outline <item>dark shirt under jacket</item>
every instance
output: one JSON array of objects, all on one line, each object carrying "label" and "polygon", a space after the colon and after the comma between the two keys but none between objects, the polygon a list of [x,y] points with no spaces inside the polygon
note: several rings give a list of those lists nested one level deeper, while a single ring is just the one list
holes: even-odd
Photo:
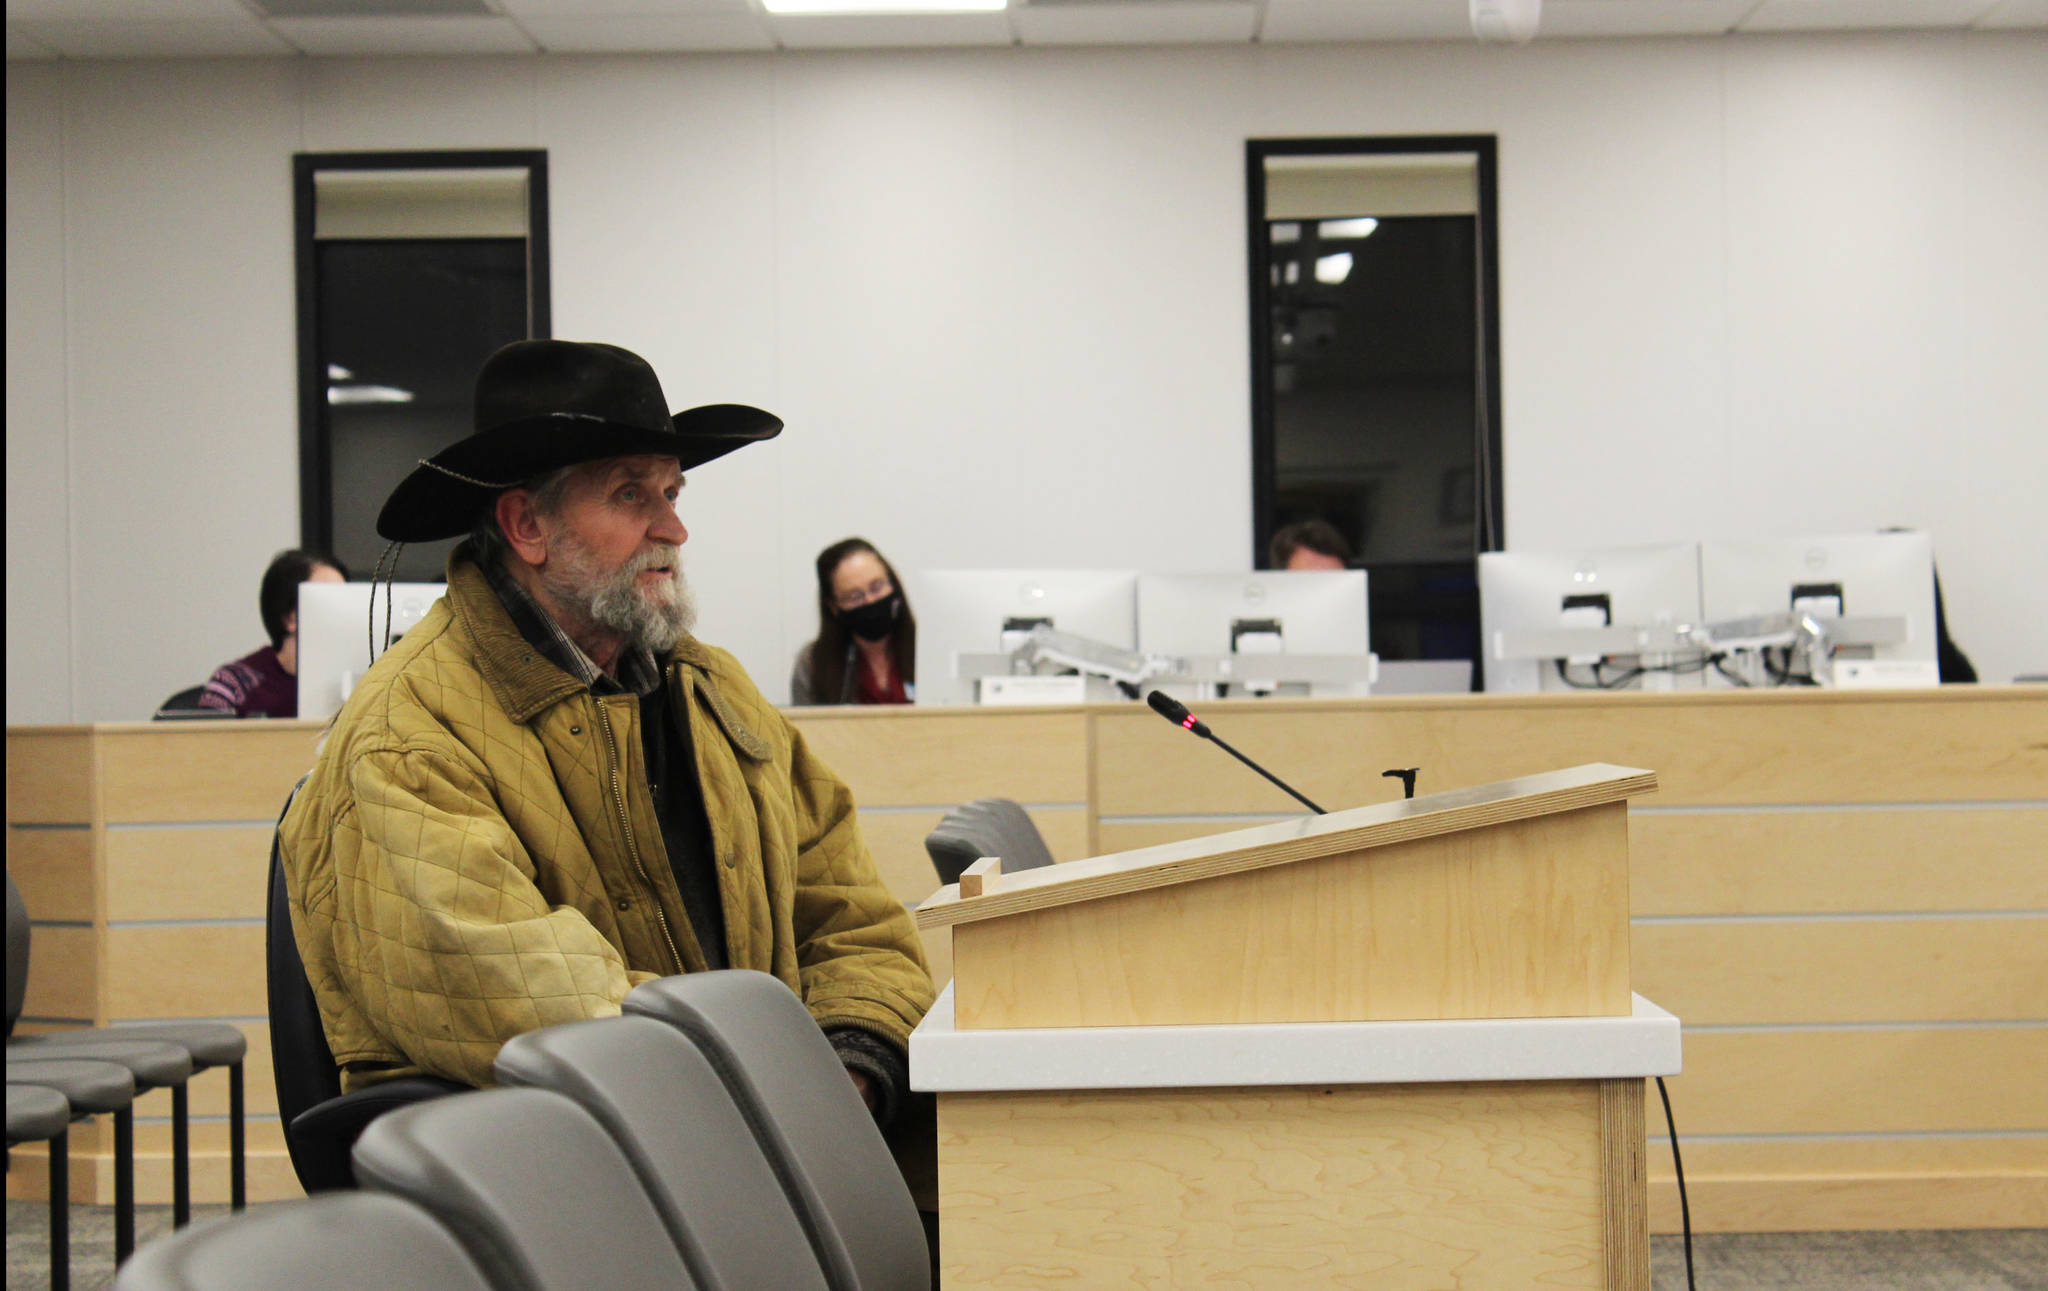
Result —
[{"label": "dark shirt under jacket", "polygon": [[[717,867],[691,736],[670,700],[667,683],[652,652],[641,646],[621,653],[615,679],[596,666],[538,603],[501,568],[482,566],[493,590],[524,638],[542,655],[601,695],[631,693],[639,696],[645,763],[667,854],[707,968],[720,970],[729,964]],[[842,1064],[869,1077],[879,1094],[875,1117],[880,1125],[889,1125],[908,1087],[907,1056],[891,1042],[857,1027],[835,1027],[825,1032]]]}]

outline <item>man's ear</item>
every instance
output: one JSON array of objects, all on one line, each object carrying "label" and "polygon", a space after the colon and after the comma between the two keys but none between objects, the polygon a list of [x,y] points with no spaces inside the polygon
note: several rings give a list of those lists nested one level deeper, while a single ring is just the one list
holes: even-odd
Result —
[{"label": "man's ear", "polygon": [[287,612],[283,620],[284,632],[286,636],[296,635],[298,619],[296,609]]},{"label": "man's ear", "polygon": [[531,490],[513,489],[500,494],[495,503],[495,517],[504,536],[518,559],[536,568],[545,563],[547,552],[546,535]]}]

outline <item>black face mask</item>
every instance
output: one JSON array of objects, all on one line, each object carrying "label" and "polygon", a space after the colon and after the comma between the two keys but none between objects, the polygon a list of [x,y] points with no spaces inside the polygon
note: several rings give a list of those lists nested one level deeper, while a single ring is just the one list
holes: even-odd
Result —
[{"label": "black face mask", "polygon": [[863,640],[873,642],[884,640],[893,632],[901,601],[901,593],[892,591],[889,595],[852,609],[837,610],[837,618],[851,633]]}]

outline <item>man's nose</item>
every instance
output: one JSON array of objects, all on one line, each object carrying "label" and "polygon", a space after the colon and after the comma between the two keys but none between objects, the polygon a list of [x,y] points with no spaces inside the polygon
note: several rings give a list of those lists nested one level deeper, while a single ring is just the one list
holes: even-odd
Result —
[{"label": "man's nose", "polygon": [[655,523],[650,530],[650,536],[659,541],[679,546],[688,541],[688,531],[673,506],[663,506]]}]

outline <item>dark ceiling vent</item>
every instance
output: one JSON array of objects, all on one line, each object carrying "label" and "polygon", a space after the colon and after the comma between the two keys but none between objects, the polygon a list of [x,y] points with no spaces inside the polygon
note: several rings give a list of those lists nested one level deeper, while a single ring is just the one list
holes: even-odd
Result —
[{"label": "dark ceiling vent", "polygon": [[311,18],[489,16],[497,13],[483,0],[243,0],[250,7],[267,18]]}]

